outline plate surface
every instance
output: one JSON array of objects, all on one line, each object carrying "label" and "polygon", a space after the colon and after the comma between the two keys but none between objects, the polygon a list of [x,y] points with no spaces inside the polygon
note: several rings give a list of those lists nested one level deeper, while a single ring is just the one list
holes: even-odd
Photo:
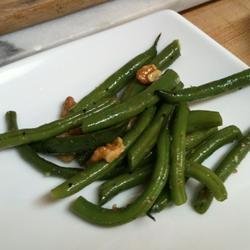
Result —
[{"label": "plate surface", "polygon": [[[203,216],[196,214],[188,204],[180,207],[170,208],[156,215],[156,222],[144,217],[126,225],[114,228],[101,228],[85,223],[68,212],[69,203],[80,194],[54,203],[49,202],[47,196],[50,189],[62,181],[57,178],[47,178],[38,173],[21,160],[14,150],[0,151],[0,174],[1,178],[0,187],[0,231],[1,235],[0,249],[9,250],[23,249],[28,250],[34,249],[38,250],[51,249],[69,250],[88,249],[125,249],[172,249],[201,249],[206,250],[221,249],[237,249],[246,250],[250,248],[249,238],[250,226],[250,201],[249,197],[250,189],[250,158],[249,154],[239,167],[239,171],[228,180],[226,184],[229,195],[228,200],[222,203],[214,202],[209,211]],[[66,96],[71,95],[78,99],[83,96],[115,70],[135,55],[149,47],[157,35],[161,32],[162,36],[158,46],[161,50],[166,44],[177,38],[180,40],[182,55],[171,67],[179,73],[182,81],[188,85],[196,85],[222,77],[243,70],[247,66],[182,17],[174,12],[170,11],[162,11],[118,27],[81,39],[25,59],[4,67],[0,69],[0,131],[5,131],[5,124],[4,115],[7,110],[16,110],[19,116],[19,127],[32,127],[56,118],[62,102]],[[194,105],[193,109],[204,109],[219,110],[224,120],[224,125],[235,124],[245,131],[249,126],[250,87],[246,89],[215,99]],[[94,194],[98,184],[94,184],[79,193],[90,199],[95,200]],[[206,161],[206,165],[210,167],[227,150],[225,146]],[[113,200],[110,204],[120,202],[125,197],[133,195],[126,193]],[[196,184],[191,182],[190,189]]]}]

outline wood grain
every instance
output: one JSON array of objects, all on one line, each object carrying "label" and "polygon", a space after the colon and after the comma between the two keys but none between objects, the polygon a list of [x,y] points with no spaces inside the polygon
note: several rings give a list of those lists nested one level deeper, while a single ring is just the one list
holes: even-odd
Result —
[{"label": "wood grain", "polygon": [[0,35],[15,31],[20,29],[26,27],[49,20],[74,12],[75,12],[88,7],[105,2],[106,0],[0,0]]},{"label": "wood grain", "polygon": [[205,32],[219,43],[229,50],[247,64],[250,65],[250,0],[221,0],[219,1],[214,1],[186,11],[182,13],[186,18]]}]

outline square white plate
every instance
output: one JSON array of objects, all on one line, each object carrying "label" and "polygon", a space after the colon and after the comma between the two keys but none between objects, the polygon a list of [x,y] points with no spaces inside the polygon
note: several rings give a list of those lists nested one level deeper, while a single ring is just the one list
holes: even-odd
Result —
[{"label": "square white plate", "polygon": [[[189,204],[179,207],[173,207],[155,215],[156,222],[144,217],[126,225],[114,228],[102,228],[91,225],[73,216],[68,210],[69,204],[78,194],[53,204],[47,201],[47,195],[50,189],[61,182],[61,179],[44,177],[22,161],[14,150],[0,151],[0,203],[0,249],[7,250],[45,250],[54,250],[103,249],[107,250],[116,249],[122,250],[129,249],[184,249],[189,250],[237,249],[246,250],[250,249],[249,233],[250,229],[250,167],[250,156],[246,157],[240,166],[238,173],[232,176],[226,183],[229,195],[228,200],[222,203],[214,202],[209,211],[204,215],[195,214]],[[4,67],[0,69],[0,131],[5,131],[5,124],[4,115],[7,110],[17,110],[20,127],[32,127],[56,118],[62,102],[66,96],[71,95],[78,99],[83,96],[115,70],[135,55],[141,52],[150,46],[157,34],[162,33],[158,48],[162,49],[166,44],[177,38],[180,40],[182,55],[171,67],[179,73],[183,82],[189,85],[201,84],[243,70],[247,66],[234,56],[178,14],[172,11],[162,11],[154,14],[97,34],[64,45],[25,59]],[[240,91],[196,105],[195,108],[218,110],[224,119],[224,125],[235,124],[244,131],[249,127],[250,87]],[[92,200],[97,183],[79,193]],[[225,152],[225,147],[214,154],[206,163],[209,167]],[[121,196],[110,203],[119,202]]]}]

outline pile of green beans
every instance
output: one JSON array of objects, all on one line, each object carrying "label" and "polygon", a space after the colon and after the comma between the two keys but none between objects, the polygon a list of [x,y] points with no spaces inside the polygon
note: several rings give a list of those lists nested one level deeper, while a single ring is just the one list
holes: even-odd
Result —
[{"label": "pile of green beans", "polygon": [[[50,192],[51,197],[56,200],[73,195],[92,183],[99,180],[100,184],[98,191],[98,204],[91,203],[81,196],[71,203],[70,210],[79,217],[88,222],[102,226],[115,226],[127,223],[139,217],[162,211],[171,205],[179,206],[185,204],[188,199],[186,183],[191,179],[198,181],[201,185],[192,203],[194,210],[201,214],[205,213],[211,205],[213,198],[220,202],[227,199],[227,192],[224,183],[250,150],[250,133],[243,134],[239,128],[233,125],[220,128],[224,123],[219,112],[208,110],[191,110],[189,102],[205,99],[243,88],[250,85],[250,68],[227,77],[196,87],[185,88],[176,71],[167,68],[182,54],[179,41],[175,40],[169,44],[158,54],[156,49],[160,34],[155,40],[152,46],[144,52],[136,56],[115,72],[96,88],[82,99],[71,109],[66,117],[35,128],[18,129],[15,111],[7,111],[6,116],[8,132],[0,134],[0,150],[15,147],[22,158],[45,176],[53,176],[65,179],[63,183],[54,188]],[[112,162],[103,161],[91,162],[90,157],[97,148],[112,143],[118,136],[122,140],[123,150]],[[104,208],[116,196],[122,192],[139,185],[143,188],[141,192],[132,202],[123,207]],[[143,65],[154,64],[162,73],[159,79],[147,86],[140,84],[136,78],[136,73]],[[236,143],[222,159],[213,171],[204,165],[205,160],[221,147],[232,142]],[[59,166],[45,159],[41,154],[56,156],[69,155],[73,157],[78,167],[65,167]],[[69,135],[69,131],[75,128],[82,132],[78,135]]]}]

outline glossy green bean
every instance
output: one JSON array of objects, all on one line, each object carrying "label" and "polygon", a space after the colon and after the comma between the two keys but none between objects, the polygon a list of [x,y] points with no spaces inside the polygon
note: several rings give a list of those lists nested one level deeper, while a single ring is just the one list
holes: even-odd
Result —
[{"label": "glossy green bean", "polygon": [[185,188],[185,151],[186,131],[189,111],[188,110],[186,103],[182,103],[177,106],[173,122],[172,136],[171,151],[171,157],[170,180],[169,179],[170,186],[171,198],[176,205],[180,205],[185,203],[187,199]]},{"label": "glossy green bean", "polygon": [[194,101],[215,96],[221,94],[225,93],[229,91],[238,90],[242,88],[250,85],[250,68],[224,78],[214,81],[198,86],[191,87],[169,93],[164,90],[158,91],[157,92],[162,99],[167,101],[171,103],[186,102]]},{"label": "glossy green bean", "polygon": [[96,88],[78,102],[72,110],[71,112],[77,112],[85,108],[87,108],[93,105],[95,101],[102,99],[103,97],[110,96],[115,94],[124,87],[127,82],[135,75],[136,71],[149,62],[156,56],[157,52],[156,48],[160,35],[159,35],[154,42],[154,44],[147,50],[141,54],[138,55],[124,65],[110,76],[102,83]]},{"label": "glossy green bean", "polygon": [[203,184],[211,191],[214,196],[218,201],[222,201],[226,199],[227,197],[227,192],[223,183],[219,177],[211,170],[196,162],[190,162],[190,160],[187,164],[186,171],[186,176],[189,177],[193,178],[197,180]]},{"label": "glossy green bean", "polygon": [[[159,69],[163,71],[175,61],[180,55],[180,45],[178,40],[175,40],[172,42],[163,49],[150,63],[153,64]],[[133,96],[144,90],[146,88],[145,86],[141,84],[135,79],[128,85],[122,96],[122,100],[128,99],[128,98]]]},{"label": "glossy green bean", "polygon": [[[242,139],[238,141],[236,145],[234,145],[230,151],[226,154],[215,169],[214,171],[217,176],[224,182],[225,182],[230,175],[234,172],[240,163],[245,157],[250,150],[250,132],[248,132]],[[198,190],[197,195],[194,200],[192,204],[194,208],[197,212],[202,214],[206,212],[209,208],[211,204],[214,197],[210,190],[206,187],[203,186]]]},{"label": "glossy green bean", "polygon": [[212,135],[219,130],[218,129],[217,127],[206,130],[201,130],[193,132],[194,133],[187,134],[186,139],[186,151],[188,151],[194,148],[200,144],[202,142]]},{"label": "glossy green bean", "polygon": [[104,204],[108,201],[112,199],[115,195],[123,191],[140,184],[144,183],[149,177],[152,172],[152,166],[151,164],[149,165],[134,171],[133,173],[128,173],[122,174],[114,178],[103,183],[99,188],[99,205],[103,205]]},{"label": "glossy green bean", "polygon": [[[81,169],[75,168],[68,168],[59,166],[42,158],[28,145],[23,145],[16,148],[18,152],[23,159],[30,164],[37,170],[42,173],[46,176],[54,176],[61,177],[67,179],[73,176],[81,171]],[[16,118],[16,112],[12,111],[10,111],[6,113],[6,119],[8,127],[8,130],[15,130],[18,128]]]},{"label": "glossy green bean", "polygon": [[164,104],[160,106],[160,107],[151,123],[148,126],[137,140],[131,147],[128,151],[127,157],[128,161],[128,164],[131,171],[134,171],[139,164],[142,159],[149,153],[156,143],[158,139],[158,136],[162,128],[166,123],[170,116],[173,110],[173,105]]},{"label": "glossy green bean", "polygon": [[171,204],[171,201],[170,192],[168,188],[164,188],[158,197],[153,205],[150,210],[150,213],[158,213],[160,212]]},{"label": "glossy green bean", "polygon": [[11,131],[6,133],[0,134],[0,149],[3,149],[20,145],[26,144],[37,141],[44,140],[49,138],[60,134],[73,128],[78,127],[89,115],[97,113],[103,111],[108,108],[115,104],[112,100],[118,100],[115,98],[107,98],[101,102],[97,103],[95,108],[88,109],[75,114],[69,115],[65,118],[54,121],[40,126],[35,128],[25,129],[20,129],[15,131]]},{"label": "glossy green bean", "polygon": [[188,125],[187,133],[191,133],[198,130],[203,130],[219,126],[223,125],[222,124],[222,119],[219,112],[214,111],[198,110],[194,110],[189,112]]},{"label": "glossy green bean", "polygon": [[222,129],[215,133],[211,136],[207,138],[207,140],[200,144],[189,153],[187,157],[189,161],[201,163],[206,159],[219,148],[225,145],[226,144],[231,142],[241,137],[242,135],[240,130],[236,126],[232,125]]},{"label": "glossy green bean", "polygon": [[[131,173],[128,168],[127,165],[127,160],[126,160],[119,166],[118,166],[111,171],[107,174],[105,175],[101,178],[98,180],[110,180],[110,179],[118,176],[118,175]],[[138,167],[139,168],[143,168],[145,165],[152,164],[152,163],[155,159],[155,155],[153,151],[152,151],[148,153],[140,163]]]},{"label": "glossy green bean", "polygon": [[117,126],[86,134],[74,136],[59,137],[55,137],[45,140],[30,144],[34,150],[38,152],[50,154],[55,154],[76,153],[80,153],[86,151],[91,151],[98,147],[103,145],[112,141],[117,137],[123,135],[126,130],[126,125],[122,124]]},{"label": "glossy green bean", "polygon": [[96,163],[91,165],[83,171],[76,175],[71,178],[65,182],[53,189],[51,192],[52,197],[57,198],[63,198],[67,196],[71,195],[77,192],[91,183],[101,178],[106,175],[111,171],[117,166],[122,163],[123,160],[126,155],[127,150],[143,131],[149,123],[154,115],[155,111],[154,106],[144,111],[140,116],[138,120],[134,126],[133,129],[129,130],[123,138],[123,142],[125,147],[125,151],[115,160],[110,163],[103,161]]},{"label": "glossy green bean", "polygon": [[82,131],[86,133],[86,132],[90,132],[111,126],[135,116],[140,113],[146,108],[155,104],[159,101],[159,98],[154,94],[155,90],[160,89],[166,89],[170,90],[176,87],[179,82],[179,77],[175,71],[171,70],[167,70],[165,74],[157,81],[152,84],[142,92],[135,96],[119,104],[112,108],[112,107],[107,110],[105,110],[101,113],[91,115],[91,117],[87,117],[84,121],[82,125]]},{"label": "glossy green bean", "polygon": [[180,55],[180,45],[178,40],[174,40],[161,51],[151,62],[151,64],[154,64],[158,69],[163,70],[164,70],[172,64]]},{"label": "glossy green bean", "polygon": [[135,201],[124,208],[120,208],[115,210],[111,209],[102,208],[88,201],[82,197],[80,197],[75,201],[73,203],[71,207],[72,212],[81,218],[89,222],[103,226],[114,226],[119,225],[130,222],[138,217],[146,214],[149,209],[150,209],[157,198],[161,191],[165,186],[168,174],[169,160],[169,138],[168,134],[166,130],[164,130],[159,137],[159,140],[157,144],[157,161],[156,161],[152,176],[149,183],[146,187],[144,191]]}]

